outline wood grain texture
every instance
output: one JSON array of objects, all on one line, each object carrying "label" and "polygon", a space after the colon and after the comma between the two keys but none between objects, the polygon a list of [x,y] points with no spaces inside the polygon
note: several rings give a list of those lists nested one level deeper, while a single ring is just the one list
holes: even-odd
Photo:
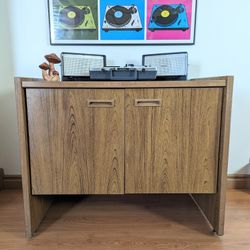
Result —
[{"label": "wood grain texture", "polygon": [[51,204],[52,199],[47,197],[37,197],[32,195],[31,187],[30,182],[30,171],[29,156],[28,135],[27,126],[26,107],[25,92],[22,86],[22,81],[26,80],[28,79],[15,78],[15,85],[16,97],[17,109],[18,123],[19,139],[20,161],[21,170],[22,174],[23,192],[24,206],[25,215],[26,233],[27,237],[31,237],[36,231],[45,215]]},{"label": "wood grain texture", "polygon": [[225,80],[209,80],[185,81],[118,81],[99,81],[69,82],[43,82],[45,81],[33,82],[31,81],[23,82],[22,86],[25,88],[62,88],[62,89],[67,88],[78,88],[76,89],[85,88],[89,89],[92,88],[120,88],[124,89],[125,88],[173,88],[206,87],[225,87]]},{"label": "wood grain texture", "polygon": [[224,233],[225,204],[226,197],[227,179],[228,156],[230,133],[231,113],[232,101],[233,85],[234,77],[220,77],[217,79],[223,79],[226,83],[226,88],[224,88],[223,97],[223,104],[222,119],[220,141],[219,168],[218,177],[218,193],[211,195],[192,195],[197,204],[203,212],[206,217],[211,224],[214,228],[218,235],[223,235]]},{"label": "wood grain texture", "polygon": [[[126,90],[125,101],[126,105],[125,116],[125,139],[126,151],[125,156],[126,172],[125,193],[216,193],[217,184],[217,174],[219,146],[220,120],[221,116],[222,88],[189,88],[191,89]],[[134,107],[135,99],[158,99],[162,102],[161,107]]]},{"label": "wood grain texture", "polygon": [[[20,146],[22,171],[24,186],[24,198],[27,236],[32,236],[51,203],[49,197],[32,195],[31,190],[31,174],[35,184],[33,188],[34,193],[47,194],[78,194],[88,194],[124,193],[124,124],[131,129],[126,132],[126,157],[129,156],[126,166],[131,172],[132,179],[127,177],[129,172],[126,172],[126,179],[129,192],[137,190],[141,193],[145,192],[176,193],[188,192],[193,193],[208,193],[203,195],[197,194],[192,196],[218,234],[222,236],[224,227],[224,217],[226,178],[233,78],[228,76],[218,78],[189,81],[173,82],[69,82],[52,83],[40,81],[36,82],[31,79],[16,79],[16,87],[19,121]],[[137,99],[159,99],[164,97],[165,102],[149,107],[135,107],[146,111],[134,112],[126,94],[126,113],[124,121],[124,92],[146,93],[141,96],[134,95]],[[86,110],[87,100],[115,100],[115,113],[112,107],[88,107]],[[27,100],[31,114],[29,122],[31,127],[27,130],[25,94],[25,88],[27,93],[38,93]],[[74,93],[85,92],[83,96],[84,102]],[[36,154],[31,153],[33,160],[29,158],[29,146]],[[112,92],[121,93],[115,97],[108,94]],[[30,160],[35,172],[30,173]],[[28,146],[28,131],[31,139]],[[165,108],[167,112],[162,112],[160,108]],[[128,144],[127,137],[131,137]]]},{"label": "wood grain texture", "polygon": [[[240,174],[231,174],[227,176],[227,189],[250,189],[250,175]],[[8,177],[4,176],[3,181],[3,189],[8,190],[15,190],[22,189],[22,180],[21,175],[10,175],[6,176]]]},{"label": "wood grain texture", "polygon": [[[33,194],[124,194],[124,94],[122,90],[73,90],[51,89],[26,89],[28,113],[29,135],[31,158],[31,170],[32,190]],[[88,100],[114,100],[115,106],[111,107],[94,106],[93,108],[88,106]]]},{"label": "wood grain texture", "polygon": [[217,237],[199,212],[197,208],[188,195],[158,195],[154,196],[148,195],[122,196],[96,196],[85,199],[68,197],[54,202],[46,217],[39,228],[38,233],[32,240],[26,240],[22,233],[24,226],[22,196],[21,191],[3,190],[0,194],[0,250],[7,250],[185,250],[249,250],[250,242],[250,229],[249,225],[250,211],[250,190],[230,190],[227,194],[225,234],[223,237]]}]

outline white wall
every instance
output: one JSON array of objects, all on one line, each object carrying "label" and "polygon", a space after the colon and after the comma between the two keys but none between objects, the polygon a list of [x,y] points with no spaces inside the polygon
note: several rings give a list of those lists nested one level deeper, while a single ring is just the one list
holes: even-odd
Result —
[{"label": "white wall", "polygon": [[[14,64],[13,71],[16,76],[40,77],[40,71],[37,66],[43,61],[43,55],[51,52],[55,52],[59,54],[63,51],[93,53],[104,53],[107,55],[109,64],[121,65],[128,63],[140,64],[142,54],[151,53],[181,51],[188,51],[190,59],[190,78],[196,77],[226,75],[234,75],[235,77],[232,129],[230,149],[229,172],[232,173],[238,172],[250,174],[250,166],[248,166],[250,155],[250,52],[250,32],[248,28],[249,24],[248,18],[250,6],[250,1],[242,0],[237,0],[237,10],[235,10],[235,5],[226,0],[198,0],[198,6],[196,36],[196,44],[193,46],[122,46],[91,46],[49,46],[47,6],[47,0],[0,0],[2,2],[8,3],[10,8],[10,32],[12,36],[12,60]],[[0,145],[0,152],[7,152],[13,158],[0,159],[0,166],[4,166],[7,173],[19,173],[19,170],[15,164],[16,154],[16,126],[12,125],[10,127],[6,126],[1,127],[1,142],[4,135],[13,135],[13,148]],[[2,78],[0,87],[1,95],[8,99],[8,93],[13,96],[12,80],[8,78],[11,74],[11,68],[3,72],[6,73],[4,84],[2,88]],[[10,118],[14,118],[13,99],[7,104],[11,107],[4,107],[5,112],[11,112]],[[0,47],[2,51],[8,43],[7,39]],[[9,33],[5,31],[5,36]],[[4,58],[7,58],[6,52]],[[8,92],[6,97],[6,88]]]},{"label": "white wall", "polygon": [[18,164],[18,150],[17,127],[15,105],[15,100],[13,79],[13,75],[12,54],[10,40],[10,33],[8,9],[8,1],[0,0],[0,8],[1,12],[0,19],[0,81],[0,168],[4,168],[6,171],[6,173],[13,174],[19,173]]}]

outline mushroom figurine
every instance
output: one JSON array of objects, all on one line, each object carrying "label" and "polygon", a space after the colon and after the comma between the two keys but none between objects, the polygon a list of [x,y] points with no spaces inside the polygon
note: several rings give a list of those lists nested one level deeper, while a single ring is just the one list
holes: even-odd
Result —
[{"label": "mushroom figurine", "polygon": [[59,72],[55,70],[55,64],[57,64],[61,63],[61,60],[56,54],[52,53],[53,54],[46,55],[45,58],[49,63],[49,64],[45,62],[38,67],[42,69],[42,75],[44,80],[49,81],[60,81],[60,79]]},{"label": "mushroom figurine", "polygon": [[50,67],[45,61],[43,64],[39,65],[39,68],[42,69],[42,75],[44,80],[49,81],[50,81],[50,76],[47,71],[51,68]]}]

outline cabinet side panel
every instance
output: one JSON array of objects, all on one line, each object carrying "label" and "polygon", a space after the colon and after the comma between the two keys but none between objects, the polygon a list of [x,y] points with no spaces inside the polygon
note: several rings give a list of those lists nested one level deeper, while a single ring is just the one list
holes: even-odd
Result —
[{"label": "cabinet side panel", "polygon": [[220,147],[219,159],[218,182],[218,189],[216,194],[211,195],[197,194],[193,194],[192,196],[194,200],[202,211],[219,236],[224,234],[225,207],[226,198],[227,180],[228,159],[228,155],[230,135],[231,112],[232,104],[233,85],[234,77],[220,77],[218,78],[211,78],[214,79],[218,79],[226,81],[226,86],[223,92],[223,99],[222,120],[221,124]]},{"label": "cabinet side panel", "polygon": [[[124,102],[124,94],[122,90],[85,90],[53,89],[27,89],[27,99],[30,143],[32,186],[34,194],[115,194],[124,192],[124,150],[123,146],[124,142]],[[114,100],[115,104],[114,107],[98,107],[103,104],[99,100]],[[88,105],[90,99],[95,104],[93,107]]]},{"label": "cabinet side panel", "polygon": [[[220,125],[222,88],[187,88],[185,89],[164,89],[126,90],[125,100],[126,104],[126,126],[125,130],[126,146],[126,193],[215,193],[217,186],[217,175]],[[135,100],[140,100],[141,107],[135,105]],[[150,108],[150,99],[153,102]],[[146,103],[143,107],[143,99]],[[156,106],[157,101],[161,104]]]},{"label": "cabinet side panel", "polygon": [[28,141],[27,118],[26,117],[26,108],[25,91],[22,87],[22,81],[28,79],[15,78],[16,101],[17,107],[18,123],[19,139],[20,159],[20,163],[22,175],[22,184],[24,204],[24,208],[26,229],[26,233],[27,237],[31,237],[35,233],[51,204],[52,199],[47,197],[43,197],[33,196],[32,193],[30,181],[31,178],[30,173],[29,152]]}]

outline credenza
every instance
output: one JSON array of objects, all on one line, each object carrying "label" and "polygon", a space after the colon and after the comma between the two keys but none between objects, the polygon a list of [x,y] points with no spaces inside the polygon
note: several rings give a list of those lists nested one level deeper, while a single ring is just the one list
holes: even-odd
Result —
[{"label": "credenza", "polygon": [[182,81],[140,81],[108,82],[104,81],[68,82],[45,82],[37,79],[15,78],[19,130],[20,152],[26,227],[26,236],[31,237],[35,233],[53,201],[54,195],[76,195],[169,194],[189,194],[206,217],[217,234],[223,236],[229,137],[233,82],[233,77],[229,76]]}]

